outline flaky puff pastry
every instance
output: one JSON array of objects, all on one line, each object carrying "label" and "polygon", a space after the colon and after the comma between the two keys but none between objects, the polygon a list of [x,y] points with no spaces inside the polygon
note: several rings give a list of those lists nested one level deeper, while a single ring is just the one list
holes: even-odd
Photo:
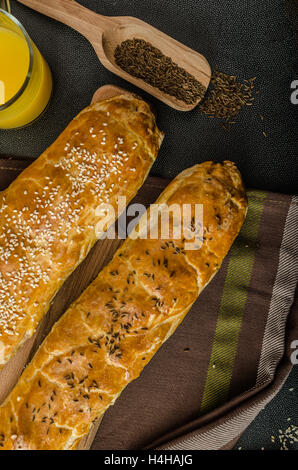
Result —
[{"label": "flaky puff pastry", "polygon": [[[173,239],[171,225],[168,239],[127,239],[111,261],[56,324],[21,377],[18,383],[0,410],[0,449],[74,449],[84,435],[88,433],[93,422],[101,417],[108,407],[112,405],[127,384],[136,378],[161,345],[176,329],[200,293],[217,271],[240,229],[246,215],[247,203],[240,175],[232,162],[217,163],[207,162],[184,171],[168,186],[157,201],[161,204],[190,204],[193,211],[196,204],[203,204],[203,236],[201,249],[186,250],[186,238]],[[149,217],[148,210],[143,219]],[[191,231],[197,228],[192,226]]]},{"label": "flaky puff pastry", "polygon": [[0,195],[0,368],[6,363],[27,338],[32,336],[39,322],[49,308],[50,302],[65,280],[85,257],[100,235],[95,230],[104,213],[96,209],[103,203],[112,204],[116,212],[119,197],[124,196],[129,203],[143,183],[157,155],[163,136],[156,126],[155,118],[146,102],[131,96],[123,95],[90,106],[82,111],[68,126],[55,142],[4,191]]}]

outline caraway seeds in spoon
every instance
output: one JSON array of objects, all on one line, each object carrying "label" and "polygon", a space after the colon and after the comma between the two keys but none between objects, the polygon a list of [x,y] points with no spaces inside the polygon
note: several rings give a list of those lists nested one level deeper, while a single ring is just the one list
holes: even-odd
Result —
[{"label": "caraway seeds in spoon", "polygon": [[206,88],[185,70],[173,62],[171,58],[166,56],[159,50],[144,40],[135,38],[130,40],[126,40],[116,47],[114,55],[116,64],[123,70],[135,77],[143,80],[147,83],[172,96],[188,104],[192,104],[199,100],[202,100],[198,107],[201,114],[206,115],[211,118],[216,118],[220,120],[223,127],[228,130],[235,121],[240,111],[245,105],[249,106],[253,104],[254,81],[256,77],[241,82],[237,81],[237,77],[223,73],[216,68],[212,75],[210,85],[206,93]]},{"label": "caraway seeds in spoon", "polygon": [[189,73],[172,61],[170,57],[165,56],[161,51],[144,40],[135,38],[131,40],[126,40],[116,47],[114,54],[116,64],[123,70],[133,76],[144,81],[150,85],[171,96],[188,104],[192,104],[202,99],[207,89]]}]

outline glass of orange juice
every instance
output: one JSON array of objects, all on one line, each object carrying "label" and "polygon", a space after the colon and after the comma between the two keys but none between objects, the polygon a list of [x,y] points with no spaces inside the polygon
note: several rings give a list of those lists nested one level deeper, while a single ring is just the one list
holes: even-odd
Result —
[{"label": "glass of orange juice", "polygon": [[9,129],[21,127],[29,124],[39,117],[46,107],[51,96],[52,90],[52,78],[49,66],[18,20],[7,11],[0,9],[0,129]]}]

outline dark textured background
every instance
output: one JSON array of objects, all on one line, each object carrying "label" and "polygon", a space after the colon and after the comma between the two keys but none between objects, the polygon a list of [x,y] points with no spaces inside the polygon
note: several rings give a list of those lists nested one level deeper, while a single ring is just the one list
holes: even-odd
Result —
[{"label": "dark textured background", "polygon": [[[298,180],[297,143],[298,106],[290,103],[291,82],[298,78],[298,0],[80,0],[82,4],[104,15],[129,15],[141,18],[205,55],[212,66],[218,65],[221,70],[244,78],[257,77],[256,86],[261,91],[254,105],[243,110],[237,123],[230,132],[224,131],[217,121],[202,116],[195,110],[189,113],[180,113],[139,91],[157,107],[159,127],[167,134],[159,156],[151,174],[172,178],[184,168],[208,159],[220,160],[231,159],[237,163],[248,187],[290,193],[297,193]],[[0,131],[0,154],[36,158],[59,134],[73,117],[84,107],[89,104],[94,91],[103,84],[111,83],[134,90],[132,86],[108,72],[99,62],[89,43],[73,30],[30,10],[12,0],[12,13],[19,18],[50,64],[54,77],[54,94],[49,107],[43,117],[31,126],[21,130],[9,131]],[[279,448],[278,441],[271,443],[270,434],[277,436],[279,428],[285,429],[290,417],[297,426],[298,405],[297,401],[298,371],[296,366],[281,393],[265,409],[245,433],[237,445],[245,449]],[[265,139],[262,133],[263,129],[269,135]],[[264,122],[260,121],[260,113],[264,114]]]},{"label": "dark textured background", "polygon": [[[236,126],[229,133],[223,130],[217,121],[201,116],[196,109],[189,113],[178,112],[151,98],[157,109],[160,127],[165,131],[166,137],[159,157],[152,171],[154,175],[171,178],[186,167],[208,159],[232,159],[238,164],[248,187],[291,193],[297,192],[297,127],[298,107],[290,103],[291,82],[298,78],[297,29],[297,0],[79,0],[82,4],[104,15],[126,15],[137,16],[204,54],[212,66],[219,65],[221,70],[247,78],[257,75],[256,86],[261,90],[254,106],[244,109]],[[75,115],[90,102],[93,92],[100,86],[107,83],[119,84],[130,89],[135,89],[103,68],[88,41],[69,28],[32,11],[12,0],[12,12],[20,19],[49,62],[54,76],[54,94],[50,107],[40,120],[26,129],[6,132],[0,130],[0,154],[10,154],[36,158],[58,135]],[[262,130],[267,132],[268,138],[263,137]],[[264,114],[264,123],[260,119],[260,113]]]}]

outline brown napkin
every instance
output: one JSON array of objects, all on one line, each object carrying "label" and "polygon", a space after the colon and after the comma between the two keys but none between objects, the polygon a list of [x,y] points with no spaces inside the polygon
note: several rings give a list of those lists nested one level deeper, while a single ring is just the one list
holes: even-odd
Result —
[{"label": "brown napkin", "polygon": [[[137,380],[128,386],[112,408],[105,415],[93,445],[93,449],[127,449],[154,448],[178,450],[183,449],[231,449],[241,434],[261,410],[276,394],[283,384],[292,367],[290,359],[292,341],[298,339],[298,301],[294,301],[298,270],[297,238],[298,228],[298,198],[269,192],[248,191],[249,209],[246,221],[219,273],[201,295],[180,327],[155,356]],[[0,189],[4,189],[29,162],[12,160],[0,160]],[[153,202],[168,182],[158,178],[149,178],[137,197],[137,201],[148,204]]]}]

